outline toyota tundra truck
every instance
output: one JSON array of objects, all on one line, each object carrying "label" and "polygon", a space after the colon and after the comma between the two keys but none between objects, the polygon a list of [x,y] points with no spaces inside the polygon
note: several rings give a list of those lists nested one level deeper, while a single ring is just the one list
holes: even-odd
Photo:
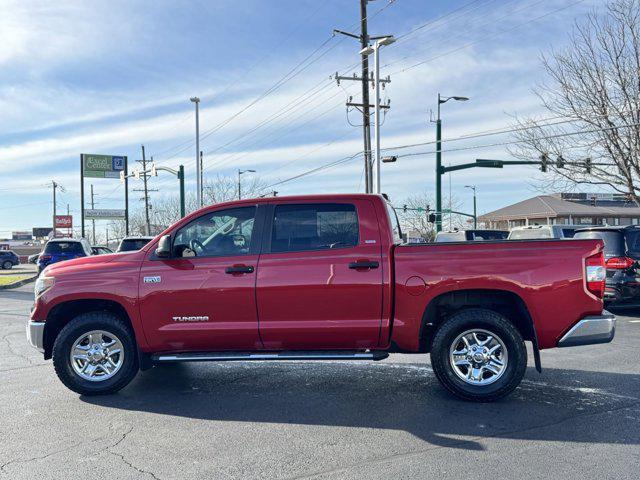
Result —
[{"label": "toyota tundra truck", "polygon": [[35,302],[27,326],[28,341],[52,361],[58,377],[69,389],[84,395],[111,394],[126,386],[140,371],[165,362],[275,360],[382,360],[392,353],[430,353],[432,368],[441,384],[453,394],[471,401],[493,401],[515,390],[526,371],[528,341],[539,372],[541,349],[611,342],[615,331],[615,317],[602,308],[606,272],[600,240],[561,240],[456,242],[435,244],[404,244],[395,210],[382,195],[348,194],[247,199],[205,207],[174,224],[138,251],[80,258],[47,267],[35,283]]}]

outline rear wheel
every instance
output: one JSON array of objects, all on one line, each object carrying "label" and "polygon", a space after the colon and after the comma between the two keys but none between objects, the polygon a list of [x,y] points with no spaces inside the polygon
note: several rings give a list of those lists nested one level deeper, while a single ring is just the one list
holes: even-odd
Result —
[{"label": "rear wheel", "polygon": [[431,360],[434,371],[438,379],[447,390],[464,399],[482,402],[496,400],[509,394],[519,385],[525,373],[527,362],[527,354],[523,338],[513,324],[503,316],[491,310],[475,308],[460,311],[452,316],[441,325],[434,336],[431,349]]},{"label": "rear wheel", "polygon": [[61,381],[71,390],[84,395],[98,395],[115,393],[129,383],[137,375],[138,368],[137,351],[133,334],[127,325],[117,316],[108,312],[92,312],[79,315],[62,329],[55,341],[53,351],[53,361],[56,372]]},{"label": "rear wheel", "polygon": [[13,263],[10,261],[5,261],[4,263],[3,261],[2,267],[3,269],[8,270],[12,268],[13,267]]}]

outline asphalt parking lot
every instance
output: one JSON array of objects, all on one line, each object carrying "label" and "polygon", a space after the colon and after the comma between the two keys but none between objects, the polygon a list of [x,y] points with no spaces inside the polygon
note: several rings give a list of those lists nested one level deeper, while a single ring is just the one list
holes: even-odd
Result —
[{"label": "asphalt parking lot", "polygon": [[166,366],[145,372],[120,393],[109,397],[80,397],[59,383],[51,365],[26,343],[24,327],[32,300],[31,284],[14,290],[0,291],[0,478],[25,479],[103,478],[109,479],[270,478],[463,478],[478,476],[490,478],[637,479],[640,466],[640,318],[627,311],[619,313],[617,334],[613,344],[543,352],[543,375],[530,368],[521,386],[511,397],[493,404],[475,404],[458,401],[444,392],[431,372],[427,356],[393,356],[380,363],[319,362],[195,364]]}]

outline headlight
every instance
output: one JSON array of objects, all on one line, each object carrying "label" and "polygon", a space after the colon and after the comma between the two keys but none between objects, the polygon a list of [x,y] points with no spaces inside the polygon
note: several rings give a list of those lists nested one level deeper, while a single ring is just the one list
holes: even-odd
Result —
[{"label": "headlight", "polygon": [[35,298],[38,298],[40,296],[54,285],[55,279],[54,277],[48,277],[41,274],[35,281],[34,290]]}]

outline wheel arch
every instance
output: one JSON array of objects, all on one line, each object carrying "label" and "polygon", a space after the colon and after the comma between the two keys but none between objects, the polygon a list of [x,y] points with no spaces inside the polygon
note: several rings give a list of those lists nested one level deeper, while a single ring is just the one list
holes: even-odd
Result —
[{"label": "wheel arch", "polygon": [[125,322],[130,329],[134,339],[137,343],[135,333],[131,319],[126,309],[118,301],[103,299],[83,299],[79,300],[71,300],[63,302],[53,307],[46,320],[45,325],[43,342],[44,346],[44,358],[49,359],[52,357],[53,347],[55,340],[62,329],[72,320],[79,315],[91,312],[110,312],[115,314]]},{"label": "wheel arch", "polygon": [[473,308],[485,308],[499,313],[506,317],[518,330],[524,339],[532,343],[536,369],[541,372],[541,365],[536,331],[533,319],[523,299],[512,291],[496,289],[465,289],[445,292],[433,298],[426,307],[423,314],[420,331],[420,349],[424,352],[429,352],[431,348],[431,342],[438,327],[449,317],[454,313],[464,309]]}]

